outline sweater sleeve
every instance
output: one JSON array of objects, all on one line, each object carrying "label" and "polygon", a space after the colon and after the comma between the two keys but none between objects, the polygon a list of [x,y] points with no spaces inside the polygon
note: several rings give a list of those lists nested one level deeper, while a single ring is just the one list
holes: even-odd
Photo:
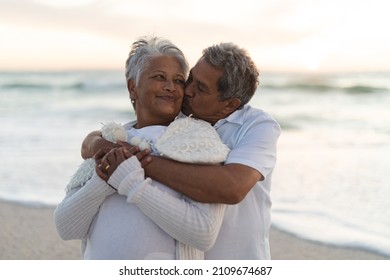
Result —
[{"label": "sweater sleeve", "polygon": [[76,187],[69,190],[68,191],[65,197],[55,210],[54,214],[54,218],[57,231],[60,237],[65,240],[78,239],[84,239],[87,235],[91,224],[94,218],[105,198],[114,193],[115,191],[111,188],[95,173],[91,179],[83,186]]},{"label": "sweater sleeve", "polygon": [[132,157],[121,164],[118,168],[118,172],[114,171],[112,182],[120,182],[119,186],[114,184],[120,194],[127,196],[127,202],[136,204],[142,212],[157,224],[162,229],[175,239],[181,242],[194,247],[202,251],[206,251],[212,247],[217,237],[223,218],[226,206],[223,204],[209,204],[196,202],[185,196],[177,197],[163,191],[154,185],[150,178],[144,179],[144,173],[137,159]]}]

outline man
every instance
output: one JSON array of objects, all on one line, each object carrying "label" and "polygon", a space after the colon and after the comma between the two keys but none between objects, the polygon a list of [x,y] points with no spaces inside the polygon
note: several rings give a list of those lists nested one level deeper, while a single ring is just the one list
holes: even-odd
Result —
[{"label": "man", "polygon": [[[187,115],[208,121],[213,125],[223,141],[231,150],[224,164],[215,166],[185,164],[160,157],[148,157],[150,162],[145,168],[146,175],[197,201],[211,203],[223,203],[228,204],[223,222],[215,244],[205,255],[205,259],[270,259],[269,240],[269,231],[271,224],[270,211],[271,207],[270,192],[272,174],[276,163],[276,144],[281,130],[276,121],[266,113],[247,104],[255,93],[258,83],[258,71],[246,51],[231,43],[223,43],[204,49],[203,55],[191,71],[186,86],[182,112]],[[89,157],[106,143],[97,134],[92,133],[84,141],[82,151],[83,157]]]}]

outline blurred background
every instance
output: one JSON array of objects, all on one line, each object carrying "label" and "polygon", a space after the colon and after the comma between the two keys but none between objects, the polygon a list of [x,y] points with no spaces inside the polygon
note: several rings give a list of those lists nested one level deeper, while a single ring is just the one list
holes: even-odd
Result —
[{"label": "blurred background", "polygon": [[272,196],[274,226],[304,238],[330,244],[366,249],[390,256],[390,183],[390,111],[390,46],[388,4],[386,0],[339,0],[335,1],[305,0],[178,1],[84,0],[0,0],[0,119],[2,126],[0,136],[0,199],[38,205],[55,205],[62,199],[67,181],[81,162],[80,145],[88,131],[99,129],[102,123],[113,120],[123,124],[135,117],[128,99],[123,68],[132,42],[142,35],[154,35],[168,38],[182,49],[193,67],[204,48],[219,42],[231,41],[247,49],[260,69],[260,88],[250,104],[268,112],[278,120],[283,131],[278,144],[278,161],[274,176]]}]

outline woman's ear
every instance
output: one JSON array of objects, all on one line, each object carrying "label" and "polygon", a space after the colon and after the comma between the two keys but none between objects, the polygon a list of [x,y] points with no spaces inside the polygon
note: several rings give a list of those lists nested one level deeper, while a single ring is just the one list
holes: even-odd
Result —
[{"label": "woman's ear", "polygon": [[237,110],[237,108],[239,108],[241,104],[241,100],[237,98],[233,98],[225,101],[226,103],[224,109],[225,112],[223,113],[230,114]]},{"label": "woman's ear", "polygon": [[134,81],[132,80],[128,80],[127,82],[127,86],[129,94],[129,96],[131,100],[135,100],[137,97],[136,87]]}]

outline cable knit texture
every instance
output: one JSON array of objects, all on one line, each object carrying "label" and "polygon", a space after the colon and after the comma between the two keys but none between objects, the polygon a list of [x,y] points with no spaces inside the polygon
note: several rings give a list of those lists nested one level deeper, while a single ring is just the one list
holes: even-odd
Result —
[{"label": "cable knit texture", "polygon": [[[145,176],[144,171],[140,163],[136,157],[132,157],[126,160],[126,164],[119,165],[110,178],[108,182],[110,184],[117,189],[119,194],[127,196],[131,188],[132,187],[137,185],[145,180]],[[126,179],[126,184],[121,184],[124,179]]]}]

